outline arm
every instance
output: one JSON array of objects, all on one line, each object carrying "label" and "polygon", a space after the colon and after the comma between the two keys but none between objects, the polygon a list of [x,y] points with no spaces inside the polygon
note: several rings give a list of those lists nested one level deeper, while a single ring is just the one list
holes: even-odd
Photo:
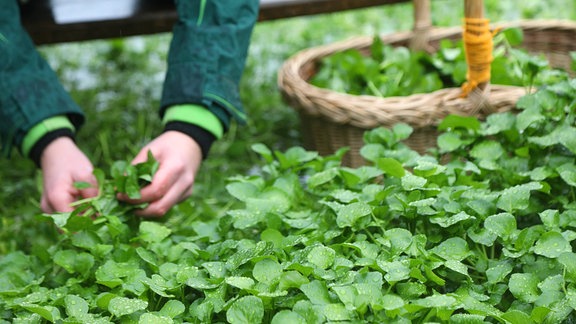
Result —
[{"label": "arm", "polygon": [[3,153],[7,156],[15,146],[26,156],[32,158],[43,171],[44,189],[42,199],[42,207],[46,212],[71,211],[70,205],[78,196],[95,194],[94,192],[82,193],[73,188],[73,181],[85,181],[94,182],[92,175],[92,165],[73,142],[74,130],[82,124],[84,118],[80,109],[72,100],[60,84],[55,74],[38,52],[19,20],[20,15],[17,1],[7,1],[0,6],[0,79],[0,141]]},{"label": "arm", "polygon": [[145,161],[147,151],[151,150],[160,163],[160,167],[151,184],[141,191],[142,199],[132,201],[136,203],[146,202],[150,203],[148,207],[140,211],[141,216],[160,216],[167,212],[173,205],[190,196],[195,177],[201,162],[208,154],[210,146],[227,131],[232,119],[242,122],[246,119],[239,95],[239,84],[243,71],[248,51],[251,33],[258,16],[258,0],[241,1],[237,0],[180,0],[176,2],[180,20],[175,24],[168,60],[168,69],[162,95],[160,114],[165,124],[165,132],[140,151],[133,163]]}]

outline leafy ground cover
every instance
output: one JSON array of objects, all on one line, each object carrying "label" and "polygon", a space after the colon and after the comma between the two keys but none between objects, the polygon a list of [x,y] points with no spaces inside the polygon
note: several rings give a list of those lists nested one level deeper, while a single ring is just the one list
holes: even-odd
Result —
[{"label": "leafy ground cover", "polygon": [[[573,141],[573,81],[554,86],[538,98],[524,99],[523,113],[516,117],[505,114],[480,125],[468,120],[455,120],[450,132],[440,138],[441,150],[454,155],[476,152],[462,165],[438,166],[438,157],[418,157],[396,142],[410,131],[406,128],[368,133],[364,154],[376,163],[372,168],[352,170],[338,166],[338,157],[319,157],[296,147],[299,143],[298,121],[292,110],[280,101],[275,84],[275,74],[283,59],[300,49],[360,34],[410,29],[410,6],[396,5],[382,8],[264,23],[257,26],[242,91],[251,120],[247,126],[235,128],[213,148],[212,157],[202,168],[193,197],[178,206],[163,220],[151,222],[125,216],[119,207],[88,201],[103,216],[94,220],[76,215],[45,217],[39,214],[37,169],[15,153],[11,160],[1,159],[0,252],[1,275],[0,318],[11,321],[16,314],[26,322],[65,318],[67,322],[106,321],[179,322],[184,321],[279,322],[304,318],[310,322],[343,319],[377,321],[383,316],[401,321],[496,321],[525,322],[572,318],[574,270],[570,251],[573,240]],[[90,119],[77,140],[101,171],[104,184],[111,179],[115,162],[133,157],[134,149],[151,138],[161,129],[155,115],[169,35],[152,36],[52,46],[41,48]],[[573,0],[560,0],[551,5],[540,0],[521,1],[486,1],[487,11],[496,21],[524,18],[576,18]],[[460,24],[461,1],[433,1],[435,25]],[[460,249],[459,257],[446,258],[445,248]],[[486,140],[484,135],[505,139],[503,143]],[[542,112],[532,102],[544,103]],[[57,232],[55,224],[64,227],[63,233]],[[415,172],[401,171],[402,164]],[[487,151],[494,159],[481,158]],[[381,283],[380,294],[373,288]],[[389,189],[376,193],[383,186]]]},{"label": "leafy ground cover", "polygon": [[[327,158],[295,146],[285,151],[273,150],[260,143],[251,148],[263,158],[260,174],[232,176],[226,189],[238,203],[219,218],[196,220],[188,227],[177,227],[133,217],[129,211],[135,207],[123,205],[114,198],[117,190],[136,195],[139,180],[149,180],[155,168],[153,160],[133,168],[121,161],[112,165],[110,181],[98,170],[101,196],[78,202],[76,212],[44,216],[61,229],[58,242],[45,250],[29,254],[19,251],[6,254],[0,263],[0,317],[25,322],[58,321],[64,318],[67,323],[171,323],[175,322],[284,323],[322,323],[326,322],[377,323],[447,322],[456,323],[558,323],[576,320],[576,256],[573,250],[576,216],[576,80],[565,80],[522,98],[517,105],[521,112],[492,114],[484,123],[472,118],[451,116],[442,122],[437,152],[422,156],[401,143],[413,130],[402,123],[391,129],[379,128],[366,133],[362,154],[372,165],[354,169],[340,166],[340,159],[345,150]],[[447,163],[439,163],[445,153],[452,156]]]}]

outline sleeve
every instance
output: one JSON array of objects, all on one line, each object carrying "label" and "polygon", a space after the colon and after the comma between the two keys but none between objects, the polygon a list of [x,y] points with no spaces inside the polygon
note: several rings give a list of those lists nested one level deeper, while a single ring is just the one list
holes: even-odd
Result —
[{"label": "sleeve", "polygon": [[232,119],[242,123],[246,118],[239,94],[239,84],[244,68],[252,31],[258,17],[259,0],[175,0],[179,18],[173,29],[173,36],[168,57],[168,66],[161,99],[160,116],[164,117],[166,110],[171,107],[191,104],[203,107],[215,115],[222,124],[223,130],[227,130]]},{"label": "sleeve", "polygon": [[0,71],[0,141],[3,152],[8,155],[14,145],[20,148],[27,133],[35,126],[48,119],[59,116],[67,117],[76,129],[85,121],[82,111],[73,101],[61,84],[54,72],[36,49],[28,34],[21,25],[19,9],[17,1],[5,1],[0,8]]}]

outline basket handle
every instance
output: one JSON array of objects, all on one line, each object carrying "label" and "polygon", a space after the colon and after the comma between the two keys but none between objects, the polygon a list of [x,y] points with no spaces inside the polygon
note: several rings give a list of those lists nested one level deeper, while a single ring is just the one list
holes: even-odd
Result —
[{"label": "basket handle", "polygon": [[410,39],[410,43],[409,46],[411,50],[418,51],[422,51],[433,52],[433,50],[429,44],[429,35],[432,28],[431,9],[430,4],[430,0],[413,0],[414,14],[414,20],[413,35]]},{"label": "basket handle", "polygon": [[[464,29],[465,48],[467,52],[468,68],[468,82],[474,82],[472,86],[483,90],[488,86],[490,74],[490,64],[492,60],[491,51],[492,53],[492,36],[488,26],[488,20],[484,18],[484,9],[483,0],[465,0],[464,13],[466,19]],[[482,75],[479,80],[470,80],[471,77]],[[474,59],[473,55],[480,55],[484,57]],[[467,41],[467,37],[472,40]]]}]

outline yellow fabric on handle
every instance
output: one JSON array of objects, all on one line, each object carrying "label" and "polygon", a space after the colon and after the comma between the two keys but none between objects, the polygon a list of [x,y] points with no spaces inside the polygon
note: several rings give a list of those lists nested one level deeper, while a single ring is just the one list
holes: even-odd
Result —
[{"label": "yellow fabric on handle", "polygon": [[464,18],[464,24],[463,39],[464,43],[466,58],[468,66],[467,77],[467,82],[462,85],[462,92],[461,97],[467,97],[469,93],[475,89],[478,85],[490,81],[491,65],[493,58],[493,38],[494,34],[490,31],[489,20],[482,18]]}]

